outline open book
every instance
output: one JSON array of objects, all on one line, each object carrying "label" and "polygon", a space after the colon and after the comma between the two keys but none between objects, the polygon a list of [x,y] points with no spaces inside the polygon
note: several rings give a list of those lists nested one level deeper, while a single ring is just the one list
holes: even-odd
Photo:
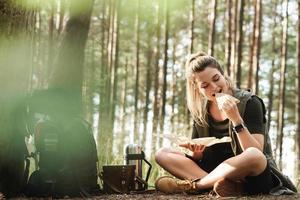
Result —
[{"label": "open book", "polygon": [[196,144],[201,144],[206,146],[207,147],[211,146],[215,144],[222,143],[231,142],[231,138],[227,136],[225,137],[220,138],[212,137],[207,137],[192,139],[190,141],[186,141],[188,142]]},{"label": "open book", "polygon": [[201,144],[206,146],[207,147],[211,146],[218,143],[222,143],[231,142],[231,138],[227,136],[225,137],[220,138],[212,137],[207,137],[191,139],[185,136],[176,136],[169,134],[162,134],[164,135],[159,135],[159,137],[167,139],[172,142],[177,144],[177,145],[186,143],[197,144]]}]

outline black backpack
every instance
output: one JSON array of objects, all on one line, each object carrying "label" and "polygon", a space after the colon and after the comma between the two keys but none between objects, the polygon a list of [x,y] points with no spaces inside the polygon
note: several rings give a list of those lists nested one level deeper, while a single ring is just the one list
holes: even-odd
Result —
[{"label": "black backpack", "polygon": [[48,117],[47,118],[37,123],[35,129],[34,136],[36,151],[36,157],[38,157],[38,169],[32,173],[29,179],[26,191],[26,196],[34,196],[41,197],[50,196],[54,197],[75,196],[83,196],[87,197],[100,191],[97,182],[97,161],[98,161],[96,145],[90,124],[81,118],[75,117],[62,122]]}]

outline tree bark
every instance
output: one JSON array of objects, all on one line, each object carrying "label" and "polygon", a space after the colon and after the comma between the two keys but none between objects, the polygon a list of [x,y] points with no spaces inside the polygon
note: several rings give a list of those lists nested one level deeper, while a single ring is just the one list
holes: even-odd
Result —
[{"label": "tree bark", "polygon": [[[295,118],[296,130],[296,151],[298,159],[296,160],[298,161],[296,171],[298,176],[299,172],[300,166],[300,100],[299,96],[300,92],[300,52],[300,1],[298,1],[298,15],[297,34],[297,54],[296,52],[297,57],[296,74],[296,83],[295,87],[296,95],[295,93],[296,99],[296,114]],[[297,180],[298,184],[297,185],[299,184],[299,179]]]},{"label": "tree bark", "polygon": [[[157,131],[158,126],[159,114],[159,66],[160,52],[161,28],[160,24],[161,22],[161,18],[162,10],[161,12],[162,7],[161,2],[162,1],[158,0],[157,18],[156,27],[157,25],[156,32],[156,48],[155,63],[154,82],[154,91],[153,110],[153,120],[152,133],[154,134],[158,134],[158,129]],[[159,136],[157,136],[156,139],[156,144],[158,145],[160,140]]]},{"label": "tree bark", "polygon": [[237,40],[238,44],[237,49],[237,64],[236,83],[238,88],[242,87],[241,86],[242,67],[241,65],[242,61],[243,41],[243,31],[244,13],[244,1],[242,0],[239,5],[239,29],[237,33]]},{"label": "tree bark", "polygon": [[238,44],[237,49],[237,66],[236,83],[238,88],[242,87],[241,86],[241,73],[242,75],[241,66],[242,59],[243,41],[243,30],[244,12],[244,2],[245,1],[241,0],[239,6],[239,29],[237,33],[237,40]]},{"label": "tree bark", "polygon": [[134,112],[134,140],[138,142],[140,142],[140,139],[138,133],[139,126],[138,113],[139,92],[139,75],[140,53],[140,0],[138,0],[137,8],[136,13],[136,63],[135,68],[135,93]]},{"label": "tree bark", "polygon": [[[195,0],[192,0],[192,7],[190,15],[190,48],[190,54],[194,53],[194,39],[195,35],[194,33],[195,15]],[[191,117],[190,112],[186,105],[186,87],[183,87],[184,92],[184,98],[185,96],[184,102],[183,104],[185,109],[183,110],[185,111],[184,114],[185,122],[187,125],[187,127],[188,131],[191,127]]]},{"label": "tree bark", "polygon": [[152,48],[152,34],[148,32],[148,37],[147,42],[148,46],[147,48],[147,52],[146,77],[146,82],[145,99],[145,103],[143,117],[143,121],[144,129],[143,133],[146,134],[143,136],[143,140],[142,145],[143,143],[145,147],[146,145],[147,129],[148,121],[148,117],[150,101],[150,93],[152,81],[152,68],[151,66],[152,62],[151,62],[153,55]]},{"label": "tree bark", "polygon": [[238,7],[238,0],[235,0],[234,2],[234,6],[232,8],[233,12],[232,23],[232,28],[231,32],[232,36],[231,45],[231,59],[230,63],[231,63],[230,71],[231,79],[235,81],[236,77],[236,52],[237,47],[236,43],[237,39],[237,25]]},{"label": "tree bark", "polygon": [[276,46],[275,35],[275,28],[277,27],[278,23],[277,14],[276,9],[278,4],[276,0],[273,6],[273,14],[274,22],[272,30],[272,35],[274,36],[272,39],[272,58],[271,71],[269,77],[270,89],[268,95],[268,109],[267,107],[268,113],[268,122],[267,126],[268,130],[270,130],[271,116],[271,115],[273,108],[274,87],[274,77],[273,75],[275,71],[276,66],[275,65],[275,60],[277,52]]},{"label": "tree bark", "polygon": [[[83,4],[78,0],[73,0],[70,5],[70,17],[66,25],[64,36],[61,44],[53,73],[49,82],[49,87],[57,88],[61,88],[74,91],[77,93],[75,96],[77,102],[80,107],[82,89],[83,73],[84,51],[88,33],[89,29],[90,21],[91,14],[94,2],[93,0],[88,0]],[[80,5],[81,9],[77,9]]]},{"label": "tree bark", "polygon": [[217,11],[217,0],[214,0],[210,3],[212,3],[212,8],[213,10],[211,15],[210,28],[209,38],[208,47],[208,55],[214,56],[214,51],[215,35],[215,26]]},{"label": "tree bark", "polygon": [[255,57],[254,58],[254,62],[253,62],[255,66],[254,65],[255,73],[255,94],[259,94],[259,72],[260,68],[259,63],[260,57],[260,53],[261,35],[261,30],[262,12],[262,0],[258,0],[257,3],[257,11],[258,15],[256,20],[257,26],[257,31],[255,31],[256,35],[255,36],[255,43],[257,43],[253,46],[255,47],[254,52]]},{"label": "tree bark", "polygon": [[255,10],[255,14],[253,24],[253,31],[251,48],[250,53],[250,59],[248,81],[248,88],[251,88],[254,93],[257,94],[259,93],[259,75],[258,77],[259,69],[259,62],[260,52],[261,32],[261,28],[262,10],[261,6],[262,4],[261,0],[255,0],[254,3]]},{"label": "tree bark", "polygon": [[162,94],[162,104],[161,111],[160,130],[162,134],[164,131],[165,110],[166,105],[166,101],[167,83],[167,78],[168,60],[168,51],[169,29],[169,4],[168,0],[165,0],[165,36],[164,41],[165,39],[164,52],[164,56],[163,71],[163,75]]},{"label": "tree bark", "polygon": [[231,33],[232,29],[231,27],[232,23],[232,0],[227,0],[227,27],[226,36],[227,40],[226,47],[226,56],[225,54],[226,60],[226,67],[227,75],[230,76],[231,70],[230,72],[231,62],[231,44],[232,36],[231,38],[232,32]]},{"label": "tree bark", "polygon": [[122,132],[125,132],[125,127],[127,114],[126,111],[127,104],[126,101],[128,84],[128,58],[126,58],[125,61],[125,71],[123,83],[122,98],[121,96],[122,100],[122,104],[121,102],[122,108],[121,122]]},{"label": "tree bark", "polygon": [[284,125],[284,121],[285,101],[285,91],[286,81],[285,77],[286,71],[287,48],[287,44],[288,38],[287,34],[288,22],[288,0],[285,0],[286,8],[284,12],[284,21],[282,22],[283,30],[282,38],[281,45],[282,43],[281,54],[281,60],[280,79],[279,100],[278,121],[278,130],[277,147],[279,150],[279,168],[282,169],[282,149],[284,133],[283,134]]},{"label": "tree bark", "polygon": [[113,87],[112,88],[112,92],[111,111],[110,117],[111,125],[110,125],[112,132],[114,129],[115,114],[115,110],[117,103],[118,83],[118,79],[119,59],[119,46],[120,40],[119,36],[120,36],[119,32],[120,28],[120,21],[121,17],[120,14],[121,12],[120,11],[122,0],[119,0],[115,3],[117,4],[117,8],[115,11],[115,26],[116,32],[115,37],[115,41],[114,64],[114,69],[112,77],[113,77],[112,83]]}]

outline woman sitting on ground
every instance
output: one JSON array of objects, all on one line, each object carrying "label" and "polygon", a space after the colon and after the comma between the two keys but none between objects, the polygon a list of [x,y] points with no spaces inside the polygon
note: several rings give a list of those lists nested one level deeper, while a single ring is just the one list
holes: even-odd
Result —
[{"label": "woman sitting on ground", "polygon": [[[267,125],[265,115],[266,111],[263,101],[258,97],[246,91],[234,88],[232,82],[225,76],[222,68],[216,59],[203,53],[198,53],[191,56],[186,64],[187,92],[187,104],[194,121],[192,138],[211,137],[221,138],[228,135],[231,139],[231,142],[218,144],[205,148],[204,145],[188,143],[180,145],[187,148],[193,152],[192,156],[167,148],[162,148],[156,154],[155,159],[158,164],[178,179],[168,176],[160,177],[155,184],[157,190],[167,193],[192,192],[201,192],[213,189],[216,194],[220,196],[236,196],[244,194],[292,194],[298,191],[290,180],[278,170],[272,156],[270,141],[267,131]],[[216,97],[221,94],[227,95],[227,98],[223,98],[221,104]]]}]

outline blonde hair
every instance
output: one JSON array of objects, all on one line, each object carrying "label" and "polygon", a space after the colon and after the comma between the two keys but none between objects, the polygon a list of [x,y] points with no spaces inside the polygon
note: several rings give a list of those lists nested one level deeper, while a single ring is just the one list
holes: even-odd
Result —
[{"label": "blonde hair", "polygon": [[190,111],[193,118],[196,122],[198,124],[201,126],[208,126],[208,124],[206,120],[207,111],[207,107],[208,101],[200,92],[195,81],[195,73],[197,73],[201,72],[208,67],[215,68],[224,76],[229,88],[233,89],[233,84],[231,80],[225,75],[223,70],[219,63],[214,57],[210,56],[202,52],[199,52],[195,54],[192,54],[189,58],[186,63],[186,76],[187,82],[186,86],[187,92],[187,104],[188,108]]}]

